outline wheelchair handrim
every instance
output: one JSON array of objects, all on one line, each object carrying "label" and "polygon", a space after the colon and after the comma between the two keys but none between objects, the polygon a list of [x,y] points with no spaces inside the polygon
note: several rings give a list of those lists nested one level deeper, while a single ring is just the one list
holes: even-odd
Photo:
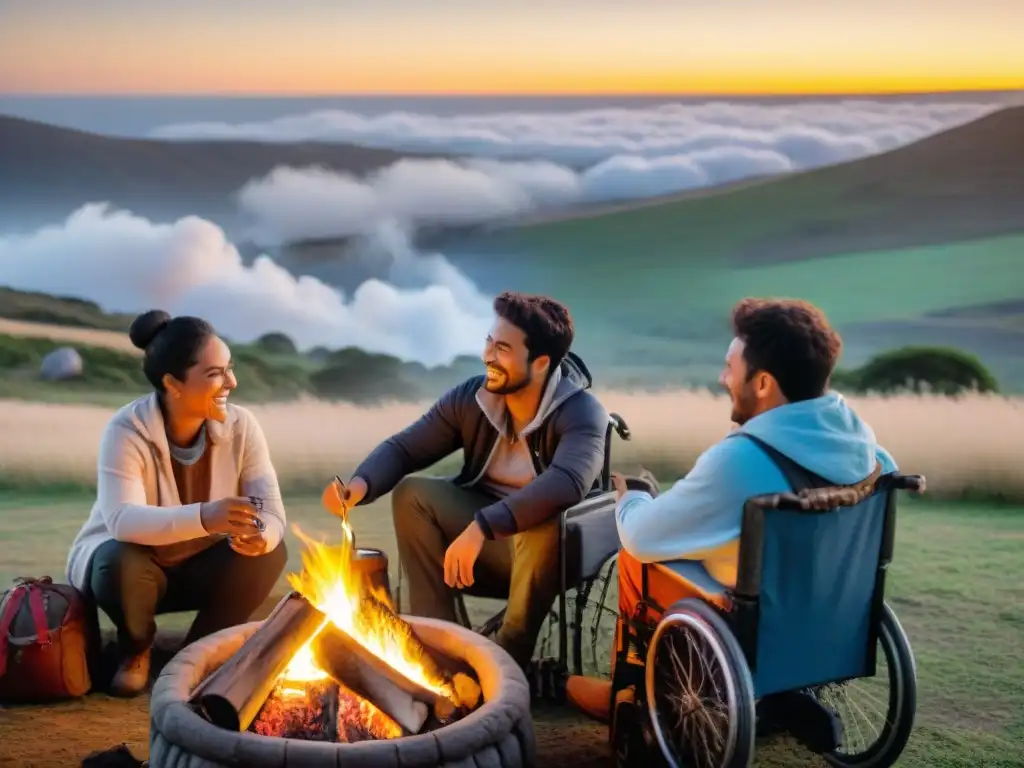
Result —
[{"label": "wheelchair handrim", "polygon": [[903,711],[908,693],[904,685],[906,671],[903,667],[905,660],[901,658],[897,629],[886,621],[882,621],[880,627],[879,643],[886,658],[886,671],[890,688],[885,723],[876,740],[860,752],[847,753],[839,749],[827,756],[833,764],[846,765],[872,765],[881,757],[887,755],[898,736],[898,721]]},{"label": "wheelchair handrim", "polygon": [[648,716],[657,741],[666,760],[672,768],[681,768],[674,756],[675,750],[664,733],[655,703],[656,689],[655,666],[658,644],[662,636],[667,630],[677,626],[683,626],[699,633],[711,648],[719,665],[723,671],[727,704],[730,714],[727,720],[728,724],[725,745],[720,764],[724,766],[729,764],[735,750],[737,735],[736,713],[738,698],[734,678],[728,673],[729,661],[727,652],[721,641],[712,628],[698,616],[685,613],[674,612],[666,615],[660,621],[650,642],[645,672],[645,681]]}]

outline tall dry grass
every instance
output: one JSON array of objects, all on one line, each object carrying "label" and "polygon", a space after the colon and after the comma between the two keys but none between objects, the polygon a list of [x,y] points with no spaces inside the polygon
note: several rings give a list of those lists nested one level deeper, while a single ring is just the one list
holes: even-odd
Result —
[{"label": "tall dry grass", "polygon": [[107,348],[140,356],[143,353],[132,344],[127,333],[108,330],[51,324],[0,318],[0,334],[21,337],[49,339],[53,341]]},{"label": "tall dry grass", "polygon": [[[904,472],[926,474],[931,494],[956,497],[968,492],[1024,499],[1024,400],[974,395],[956,399],[914,396],[849,398],[852,406],[873,427],[881,443],[893,454]],[[381,440],[416,419],[428,404],[398,404],[374,409],[306,400],[294,403],[251,406],[266,433],[283,486],[294,491],[318,489],[336,473],[345,475]],[[9,485],[94,484],[99,437],[113,410],[96,406],[42,404],[0,400],[0,474]],[[607,408],[625,417],[634,435],[630,443],[615,442],[613,464],[628,471],[643,463],[671,481],[689,470],[699,453],[729,433],[729,406],[725,397],[695,392],[640,394],[605,392],[598,395]],[[450,469],[457,457],[446,463]]]}]

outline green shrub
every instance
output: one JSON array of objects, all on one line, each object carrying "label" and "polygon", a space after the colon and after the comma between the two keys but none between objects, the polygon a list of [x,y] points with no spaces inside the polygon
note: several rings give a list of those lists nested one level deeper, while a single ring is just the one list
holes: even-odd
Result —
[{"label": "green shrub", "polygon": [[0,287],[0,317],[24,321],[48,323],[58,325],[127,331],[132,318],[128,315],[105,313],[95,302],[75,297],[64,297],[52,296],[44,293],[20,291],[5,287]]},{"label": "green shrub", "polygon": [[255,347],[273,354],[284,355],[295,355],[298,351],[294,342],[290,337],[283,333],[277,332],[270,332],[260,337],[254,344]]},{"label": "green shrub", "polygon": [[308,371],[296,362],[270,359],[258,348],[253,346],[238,345],[232,347],[232,355],[236,376],[238,380],[238,394],[245,398],[256,400],[272,400],[293,399],[301,394],[311,390]]},{"label": "green shrub", "polygon": [[909,346],[879,354],[855,371],[856,388],[860,390],[887,393],[908,390],[920,393],[926,390],[941,395],[956,395],[967,391],[998,392],[998,384],[995,378],[980,361],[977,357],[961,350],[947,347],[917,347]]},{"label": "green shrub", "polygon": [[366,404],[391,400],[403,400],[414,399],[420,396],[421,390],[409,376],[409,368],[400,360],[390,355],[368,352],[352,346],[331,353],[325,362],[325,366],[310,375],[310,381],[317,396],[332,400],[339,399],[361,404]]}]

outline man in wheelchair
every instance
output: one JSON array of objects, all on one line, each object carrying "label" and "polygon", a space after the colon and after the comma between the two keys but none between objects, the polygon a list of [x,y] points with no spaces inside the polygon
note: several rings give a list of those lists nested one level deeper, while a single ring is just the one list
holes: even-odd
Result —
[{"label": "man in wheelchair", "polygon": [[[559,590],[559,513],[580,502],[599,481],[603,466],[608,414],[589,390],[593,380],[581,360],[569,351],[575,333],[570,313],[561,303],[546,297],[504,293],[494,301],[495,320],[484,348],[485,375],[474,377],[448,391],[414,424],[383,442],[360,464],[346,485],[337,480],[324,489],[323,506],[343,517],[352,506],[370,503],[390,492],[400,558],[408,576],[411,614],[456,622],[455,591],[462,589],[479,596],[509,599],[496,641],[525,668],[530,661],[540,629]],[[454,479],[411,476],[462,448],[464,466]]]},{"label": "man in wheelchair", "polygon": [[[719,381],[731,397],[733,432],[699,456],[691,472],[661,495],[627,487],[621,476],[614,476],[618,499],[616,513],[622,549],[618,557],[620,626],[642,608],[654,623],[664,610],[682,598],[698,597],[727,610],[727,590],[736,585],[738,551],[744,501],[759,495],[792,490],[782,466],[786,461],[833,485],[855,485],[896,469],[892,459],[876,442],[872,429],[858,418],[839,394],[829,391],[829,380],[841,350],[841,340],[820,310],[802,301],[745,299],[732,312],[733,337]],[[573,676],[567,681],[567,699],[593,718],[608,721],[611,704],[611,681]],[[799,714],[805,728],[812,720],[823,733],[812,735],[826,752],[839,736],[836,720],[810,697],[802,700],[788,694],[780,710]],[[643,590],[643,570],[648,582]]]}]

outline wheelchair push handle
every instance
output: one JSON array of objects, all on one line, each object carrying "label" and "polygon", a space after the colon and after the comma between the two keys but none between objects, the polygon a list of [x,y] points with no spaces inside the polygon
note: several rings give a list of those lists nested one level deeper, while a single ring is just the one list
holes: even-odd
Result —
[{"label": "wheelchair push handle", "polygon": [[918,494],[923,494],[926,489],[926,478],[922,475],[901,475],[897,474],[892,479],[892,487],[899,490],[906,490]]},{"label": "wheelchair push handle", "polygon": [[[770,494],[760,497],[759,504],[763,508],[771,508],[791,511],[816,509],[829,509],[841,506],[852,501],[842,497],[846,489],[837,487],[833,489],[814,489],[818,491],[826,491],[823,496],[812,502],[811,492]],[[925,493],[926,481],[924,475],[909,475],[893,474],[879,479],[875,486],[874,492],[881,490],[907,490],[919,495]]]},{"label": "wheelchair push handle", "polygon": [[610,413],[609,416],[610,425],[622,440],[627,441],[631,440],[631,432],[628,426],[622,417],[616,413]]}]

